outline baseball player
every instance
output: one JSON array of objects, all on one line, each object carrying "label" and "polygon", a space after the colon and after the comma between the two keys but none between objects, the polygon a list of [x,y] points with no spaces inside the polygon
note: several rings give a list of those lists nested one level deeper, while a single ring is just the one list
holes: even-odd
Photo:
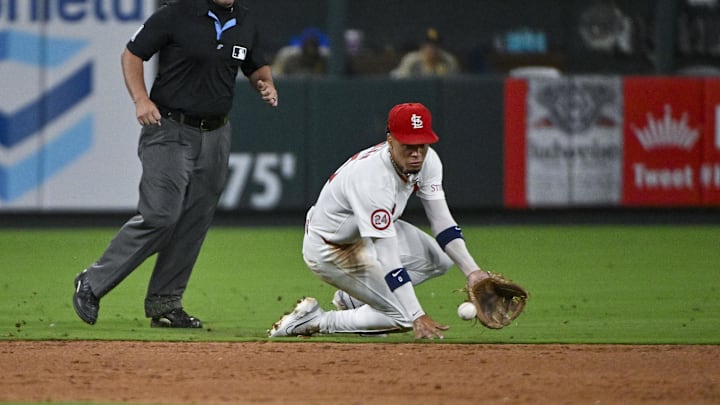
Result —
[{"label": "baseball player", "polygon": [[[143,172],[140,182],[137,214],[127,221],[98,260],[75,278],[74,309],[82,320],[92,325],[97,321],[100,300],[149,257],[158,253],[145,298],[145,311],[152,327],[201,328],[201,320],[186,313],[182,304],[182,298],[213,216],[227,176],[232,131],[227,116],[233,102],[237,74],[240,69],[268,105],[277,106],[277,94],[269,67],[258,44],[258,32],[255,17],[235,0],[168,0],[166,5],[158,9],[130,39],[121,57],[124,79],[136,109],[136,119],[142,126],[138,150]],[[149,95],[144,84],[143,63],[158,53],[158,72]]]},{"label": "baseball player", "polygon": [[[405,103],[394,106],[389,112],[385,142],[360,151],[349,159],[331,176],[322,189],[314,206],[308,211],[302,252],[307,266],[321,279],[338,288],[333,300],[337,311],[323,311],[314,297],[307,297],[298,302],[293,311],[276,322],[268,332],[269,337],[341,333],[381,333],[413,330],[416,338],[442,338],[448,327],[435,321],[425,313],[415,294],[414,286],[445,273],[455,263],[469,280],[477,281],[489,276],[481,270],[467,249],[462,233],[447,205],[442,185],[442,163],[437,153],[429,146],[439,140],[432,128],[431,112],[421,103]],[[412,193],[420,198],[435,238],[400,218]]]}]

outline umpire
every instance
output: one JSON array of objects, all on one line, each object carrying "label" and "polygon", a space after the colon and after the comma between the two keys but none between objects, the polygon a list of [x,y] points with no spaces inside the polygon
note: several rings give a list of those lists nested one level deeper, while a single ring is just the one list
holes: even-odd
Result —
[{"label": "umpire", "polygon": [[[275,108],[278,98],[270,68],[260,47],[258,28],[252,14],[236,0],[171,0],[157,10],[131,38],[121,56],[124,80],[136,109],[136,117],[142,128],[139,141],[138,153],[142,166],[137,213],[124,224],[99,259],[75,277],[74,309],[81,319],[91,325],[97,321],[100,300],[149,257],[157,253],[156,262],[149,283],[145,300],[145,311],[152,327],[201,328],[201,320],[186,313],[182,304],[182,298],[212,219],[227,176],[232,131],[227,116],[233,101],[236,77],[240,69],[265,102]],[[149,97],[144,81],[143,63],[158,53],[158,70]]]}]

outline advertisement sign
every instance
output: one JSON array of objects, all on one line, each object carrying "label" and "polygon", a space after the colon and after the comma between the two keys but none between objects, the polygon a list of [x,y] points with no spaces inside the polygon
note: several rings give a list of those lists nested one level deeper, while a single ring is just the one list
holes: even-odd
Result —
[{"label": "advertisement sign", "polygon": [[525,186],[526,160],[525,152],[526,148],[526,129],[527,103],[526,103],[528,87],[526,80],[509,78],[505,82],[504,111],[504,205],[509,208],[527,208],[527,202]]},{"label": "advertisement sign", "polygon": [[[620,77],[606,77],[578,76],[553,79],[529,79],[526,90],[520,84],[509,84],[506,94],[506,183],[506,202],[512,206],[551,206],[616,205],[620,199],[622,187],[622,149],[623,145],[622,122],[622,94]],[[524,103],[526,108],[516,108],[507,103],[508,100]],[[525,116],[524,120],[518,119],[520,114]]]},{"label": "advertisement sign", "polygon": [[[134,118],[135,110],[125,88],[120,65],[120,55],[127,41],[155,8],[155,0],[107,0],[85,1],[50,0],[0,0],[0,210],[105,209],[126,209],[135,207],[140,170],[137,154],[137,140],[140,129]],[[146,78],[154,70],[146,63]]]},{"label": "advertisement sign", "polygon": [[702,203],[708,205],[720,205],[720,79],[705,79],[705,133],[703,145],[703,158],[700,175],[700,181],[702,192]]},{"label": "advertisement sign", "polygon": [[624,79],[625,115],[625,128],[623,204],[629,206],[663,206],[696,205],[700,203],[701,191],[699,176],[702,151],[702,136],[704,117],[703,79],[684,78],[634,77]]},{"label": "advertisement sign", "polygon": [[614,205],[619,201],[621,189],[622,145],[622,96],[620,79],[615,77],[576,77],[546,80],[534,79],[529,81],[527,143],[527,165],[526,182],[528,203],[533,206],[551,205],[556,206],[579,205]]}]

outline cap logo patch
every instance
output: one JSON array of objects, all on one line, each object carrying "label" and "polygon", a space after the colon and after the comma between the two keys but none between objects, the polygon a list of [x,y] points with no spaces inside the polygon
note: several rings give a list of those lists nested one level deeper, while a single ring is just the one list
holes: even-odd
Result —
[{"label": "cap logo patch", "polygon": [[415,129],[421,129],[423,128],[423,124],[422,117],[414,113],[411,117],[411,124],[414,130]]},{"label": "cap logo patch", "polygon": [[388,211],[383,209],[379,209],[374,211],[371,215],[371,222],[372,226],[378,230],[383,230],[387,229],[390,225],[391,221],[391,217]]}]

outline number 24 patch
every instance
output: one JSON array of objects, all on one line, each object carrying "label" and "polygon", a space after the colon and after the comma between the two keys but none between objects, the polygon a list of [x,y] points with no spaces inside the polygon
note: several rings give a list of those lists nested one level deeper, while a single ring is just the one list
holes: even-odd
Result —
[{"label": "number 24 patch", "polygon": [[388,228],[391,222],[391,217],[390,213],[386,210],[382,209],[379,209],[374,211],[371,215],[371,222],[373,227],[379,230],[384,230]]}]

